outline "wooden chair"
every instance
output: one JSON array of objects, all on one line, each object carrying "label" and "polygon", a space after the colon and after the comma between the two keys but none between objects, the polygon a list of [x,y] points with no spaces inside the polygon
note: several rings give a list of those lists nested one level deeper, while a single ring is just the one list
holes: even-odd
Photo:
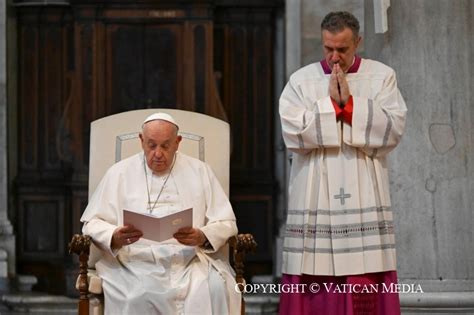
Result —
[{"label": "wooden chair", "polygon": [[[145,118],[153,113],[164,112],[172,115],[180,127],[180,134],[183,138],[179,151],[207,162],[213,170],[227,195],[229,191],[230,135],[229,125],[225,122],[199,113],[170,109],[145,109],[126,112],[102,118],[91,123],[90,159],[89,164],[89,199],[108,168],[115,163],[140,151],[141,147],[138,136],[141,125]],[[103,301],[101,280],[95,272],[94,266],[100,257],[100,251],[92,242],[90,237],[86,235],[74,235],[69,245],[69,252],[79,255],[79,274],[76,285],[80,295],[79,300],[78,311],[81,315],[90,313],[96,315],[103,313]],[[220,249],[229,252],[230,259],[236,273],[236,281],[242,289],[245,284],[244,275],[244,261],[246,253],[254,251],[257,245],[251,234],[240,234],[229,239],[227,248]],[[245,306],[243,299],[241,313],[244,314]]]}]

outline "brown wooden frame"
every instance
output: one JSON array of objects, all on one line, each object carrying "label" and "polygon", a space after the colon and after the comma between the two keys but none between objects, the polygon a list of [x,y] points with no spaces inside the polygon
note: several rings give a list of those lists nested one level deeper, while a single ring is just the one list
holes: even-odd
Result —
[{"label": "brown wooden frame", "polygon": [[[69,253],[76,253],[79,257],[79,274],[78,289],[79,293],[78,312],[79,315],[89,315],[89,286],[87,274],[88,274],[88,263],[90,251],[90,246],[92,241],[90,236],[75,234],[69,244]],[[230,250],[231,259],[236,275],[236,281],[241,292],[243,292],[245,284],[244,273],[244,262],[246,254],[250,252],[255,252],[257,244],[251,234],[241,234],[229,238],[228,242]],[[245,303],[242,295],[241,314],[245,315]]]}]

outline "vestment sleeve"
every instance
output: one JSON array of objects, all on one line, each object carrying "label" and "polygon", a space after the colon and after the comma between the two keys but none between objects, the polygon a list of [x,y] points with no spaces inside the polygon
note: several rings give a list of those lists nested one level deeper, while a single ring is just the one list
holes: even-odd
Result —
[{"label": "vestment sleeve", "polygon": [[108,252],[113,256],[117,256],[118,250],[112,250],[111,245],[110,247],[113,233],[117,226],[109,223],[101,219],[96,218],[92,218],[92,219],[84,223],[83,230],[83,234],[91,236],[95,245],[104,250]]},{"label": "vestment sleeve", "polygon": [[407,111],[405,103],[398,89],[395,74],[392,70],[385,79],[381,90],[373,99],[357,96],[353,96],[352,126],[345,124],[344,129],[343,141],[348,145],[359,148],[367,154],[374,157],[384,155],[393,150],[400,141],[405,127],[406,111]]},{"label": "vestment sleeve", "polygon": [[283,138],[288,149],[295,152],[308,152],[314,149],[328,147],[339,147],[340,145],[338,125],[336,119],[336,114],[331,100],[329,96],[323,98],[318,100],[310,99],[306,96],[304,96],[299,85],[291,79],[284,88],[280,100],[279,110],[282,126],[282,130]]},{"label": "vestment sleeve", "polygon": [[228,198],[211,169],[207,164],[202,179],[204,182],[206,197],[206,222],[205,226],[201,227],[201,231],[205,234],[208,240],[212,246],[212,250],[207,250],[204,252],[215,252],[225,244],[230,237],[238,234],[235,216]]},{"label": "vestment sleeve", "polygon": [[91,236],[94,242],[98,247],[116,257],[117,251],[111,250],[111,241],[114,230],[118,227],[118,220],[117,216],[119,205],[117,189],[117,185],[110,184],[118,180],[111,175],[112,172],[109,170],[98,185],[87,206],[81,219],[84,225],[82,230],[83,234]]}]

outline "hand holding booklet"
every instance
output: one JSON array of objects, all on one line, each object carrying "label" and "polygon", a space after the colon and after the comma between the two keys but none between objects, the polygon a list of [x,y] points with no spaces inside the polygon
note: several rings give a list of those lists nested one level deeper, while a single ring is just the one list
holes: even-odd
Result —
[{"label": "hand holding booklet", "polygon": [[173,234],[183,227],[192,227],[192,217],[193,209],[189,208],[169,215],[161,216],[156,216],[149,214],[135,212],[123,209],[124,225],[132,225],[143,233],[143,238],[160,242],[173,238]]}]

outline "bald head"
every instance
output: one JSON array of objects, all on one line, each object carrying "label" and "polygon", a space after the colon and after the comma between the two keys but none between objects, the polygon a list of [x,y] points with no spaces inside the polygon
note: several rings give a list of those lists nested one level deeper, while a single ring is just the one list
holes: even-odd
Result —
[{"label": "bald head", "polygon": [[176,125],[164,120],[154,120],[144,123],[142,130],[139,136],[148,167],[155,173],[162,173],[167,171],[171,168],[175,154],[178,149],[181,138],[178,134],[178,129]]}]

